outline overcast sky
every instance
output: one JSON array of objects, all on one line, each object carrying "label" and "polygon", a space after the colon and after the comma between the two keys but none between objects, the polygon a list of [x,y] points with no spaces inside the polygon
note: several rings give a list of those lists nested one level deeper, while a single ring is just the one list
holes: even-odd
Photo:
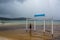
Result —
[{"label": "overcast sky", "polygon": [[46,15],[46,17],[52,17],[52,15],[54,19],[60,19],[60,0],[0,0],[0,17],[12,17],[10,18],[18,17],[29,17],[34,18],[34,14],[39,13],[45,13]]}]

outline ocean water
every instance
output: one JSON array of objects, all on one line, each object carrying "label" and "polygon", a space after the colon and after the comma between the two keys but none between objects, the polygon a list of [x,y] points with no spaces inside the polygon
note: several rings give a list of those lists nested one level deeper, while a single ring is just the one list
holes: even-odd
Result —
[{"label": "ocean water", "polygon": [[[5,21],[2,22],[6,23],[15,23],[26,24],[26,20],[9,20]],[[44,21],[42,20],[36,21],[35,19],[36,24],[40,24],[38,25],[43,24],[44,24]],[[60,20],[54,20],[53,22],[55,23],[53,24],[60,25]],[[52,24],[52,21],[48,20],[47,19],[45,23],[48,24]],[[28,25],[29,23],[34,24],[34,21],[32,20],[27,21]],[[2,23],[1,19],[0,22],[1,23]]]}]

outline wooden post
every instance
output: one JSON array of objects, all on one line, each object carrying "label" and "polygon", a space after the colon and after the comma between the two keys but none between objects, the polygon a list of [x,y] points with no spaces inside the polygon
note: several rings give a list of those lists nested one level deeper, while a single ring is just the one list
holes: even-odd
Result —
[{"label": "wooden post", "polygon": [[52,35],[52,40],[53,40],[53,17],[52,20],[52,31],[51,29]]},{"label": "wooden post", "polygon": [[53,33],[53,19],[52,21],[52,35]]},{"label": "wooden post", "polygon": [[26,33],[28,30],[28,19],[26,19]]},{"label": "wooden post", "polygon": [[36,21],[34,19],[34,32],[36,29]]},{"label": "wooden post", "polygon": [[44,27],[43,31],[45,32],[45,18],[44,21]]},{"label": "wooden post", "polygon": [[[45,36],[45,20],[44,18],[44,22],[43,26],[44,24],[43,31],[43,36]],[[45,40],[45,37],[43,37],[43,40]]]}]

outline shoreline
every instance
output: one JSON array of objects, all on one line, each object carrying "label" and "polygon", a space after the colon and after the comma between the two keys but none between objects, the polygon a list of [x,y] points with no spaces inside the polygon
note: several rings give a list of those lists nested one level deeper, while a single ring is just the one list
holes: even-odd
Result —
[{"label": "shoreline", "polygon": [[[3,23],[5,24],[0,23],[0,27],[3,26],[10,26],[21,25],[27,25],[24,23]],[[36,24],[36,26],[43,26],[45,24]],[[54,26],[60,26],[60,24],[54,24]],[[51,24],[46,24],[46,26],[51,26]],[[33,23],[32,25],[34,25]],[[29,25],[29,24],[28,23],[28,25]]]},{"label": "shoreline", "polygon": [[7,23],[1,24],[0,22],[0,27],[3,26],[10,26],[21,25],[20,23]]}]

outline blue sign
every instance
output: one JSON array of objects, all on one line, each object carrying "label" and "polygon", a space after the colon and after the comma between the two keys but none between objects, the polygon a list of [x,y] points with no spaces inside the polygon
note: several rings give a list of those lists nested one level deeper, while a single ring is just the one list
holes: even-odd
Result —
[{"label": "blue sign", "polygon": [[34,17],[45,16],[45,14],[35,14]]}]

